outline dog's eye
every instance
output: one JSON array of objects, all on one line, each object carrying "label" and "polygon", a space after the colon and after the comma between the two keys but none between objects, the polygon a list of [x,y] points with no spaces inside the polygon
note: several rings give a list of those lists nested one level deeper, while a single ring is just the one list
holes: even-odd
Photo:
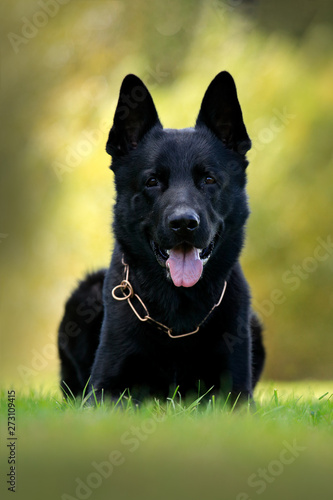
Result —
[{"label": "dog's eye", "polygon": [[207,184],[215,184],[216,182],[216,181],[212,176],[208,175],[204,178],[204,183]]},{"label": "dog's eye", "polygon": [[146,186],[149,187],[153,187],[158,186],[159,183],[158,182],[157,178],[152,176],[152,177],[149,178],[146,182]]}]

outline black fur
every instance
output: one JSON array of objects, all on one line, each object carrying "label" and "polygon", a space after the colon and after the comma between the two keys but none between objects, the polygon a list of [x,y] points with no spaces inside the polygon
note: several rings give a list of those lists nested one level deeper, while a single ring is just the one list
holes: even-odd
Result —
[{"label": "black fur", "polygon": [[[113,124],[107,143],[107,152],[112,155],[117,195],[114,211],[114,225],[115,245],[109,269],[88,276],[68,301],[60,329],[59,341],[62,387],[69,386],[74,395],[81,393],[91,373],[91,386],[100,394],[102,390],[116,399],[127,387],[137,400],[149,396],[167,397],[177,385],[182,395],[214,388],[215,393],[231,392],[234,399],[240,392],[243,398],[251,397],[262,370],[265,356],[260,325],[250,306],[250,292],[238,261],[244,240],[244,228],[249,212],[245,188],[247,161],[245,155],[251,144],[243,120],[234,82],[229,72],[222,72],[210,83],[203,100],[195,128],[179,130],[163,129],[150,94],[140,79],[130,74],[123,81]],[[226,279],[227,287],[221,303],[193,335],[174,339],[150,321],[141,322],[132,311],[127,301],[116,301],[110,293],[124,278],[123,259],[129,266],[129,279],[134,291],[143,301],[153,319],[171,328],[174,336],[194,331],[218,301]],[[142,316],[144,312],[137,299],[133,298],[131,303]],[[103,286],[103,308],[100,295]],[[207,262],[202,269],[202,262],[207,258]]]}]

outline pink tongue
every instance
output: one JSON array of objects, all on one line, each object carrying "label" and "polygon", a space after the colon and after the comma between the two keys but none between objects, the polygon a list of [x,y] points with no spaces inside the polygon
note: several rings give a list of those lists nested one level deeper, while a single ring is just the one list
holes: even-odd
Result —
[{"label": "pink tongue", "polygon": [[169,268],[172,280],[175,286],[191,287],[197,283],[201,276],[203,268],[203,264],[199,256],[199,250],[193,247],[186,247],[180,246],[170,250],[169,257],[166,263]]}]

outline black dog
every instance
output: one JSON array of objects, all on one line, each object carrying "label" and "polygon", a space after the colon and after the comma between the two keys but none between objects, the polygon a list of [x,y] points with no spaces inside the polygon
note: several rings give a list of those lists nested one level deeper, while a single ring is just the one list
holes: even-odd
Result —
[{"label": "black dog", "polygon": [[251,309],[249,289],[238,262],[244,239],[244,226],[249,213],[245,188],[247,160],[245,156],[251,145],[243,120],[234,82],[229,72],[221,72],[210,84],[203,99],[195,127],[181,130],[163,129],[150,94],[140,79],[130,74],[124,79],[106,149],[111,156],[117,195],[114,211],[115,246],[109,269],[88,276],[68,300],[59,335],[62,387],[65,392],[70,388],[74,395],[80,394],[91,376],[91,385],[99,396],[102,391],[116,399],[126,388],[138,399],[148,396],[166,397],[177,385],[182,395],[214,388],[215,392],[250,398],[263,368],[265,354],[262,343],[261,326]]}]

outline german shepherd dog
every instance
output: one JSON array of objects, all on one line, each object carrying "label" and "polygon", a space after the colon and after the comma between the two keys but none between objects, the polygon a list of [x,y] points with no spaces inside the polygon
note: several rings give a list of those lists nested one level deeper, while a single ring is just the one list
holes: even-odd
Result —
[{"label": "german shepherd dog", "polygon": [[111,155],[116,189],[113,227],[115,242],[110,267],[87,276],[79,285],[67,302],[59,331],[59,351],[61,363],[61,387],[66,394],[81,395],[90,377],[90,386],[99,398],[104,393],[115,400],[127,389],[139,401],[148,396],[165,398],[177,388],[182,396],[206,391],[230,397],[232,402],[238,398],[250,400],[264,364],[265,353],[262,341],[262,328],[250,304],[250,292],[239,263],[239,257],[244,242],[245,224],[249,214],[246,190],[246,154],[252,145],[244,124],[233,77],[224,70],[213,79],[204,96],[195,127],[178,130],[163,128],[148,89],[138,77],[129,74],[123,81],[113,123],[106,146],[107,153]]}]

